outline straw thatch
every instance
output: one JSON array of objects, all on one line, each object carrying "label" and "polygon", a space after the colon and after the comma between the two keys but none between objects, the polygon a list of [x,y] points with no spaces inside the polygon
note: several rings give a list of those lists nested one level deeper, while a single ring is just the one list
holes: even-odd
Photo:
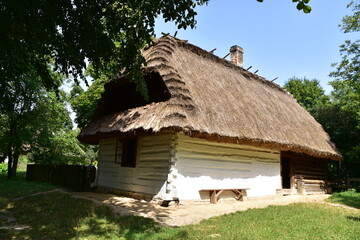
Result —
[{"label": "straw thatch", "polygon": [[86,143],[97,144],[99,139],[119,136],[139,134],[153,134],[168,130],[181,131],[190,136],[199,137],[215,141],[236,143],[307,154],[311,156],[339,160],[341,157],[320,124],[304,109],[297,102],[289,93],[277,85],[263,78],[184,41],[167,36],[156,40],[155,45],[142,52],[148,64],[144,70],[144,74],[156,73],[165,84],[165,90],[160,93],[164,96],[151,103],[114,113],[107,114],[102,110],[108,105],[122,105],[113,101],[108,96],[113,89],[127,81],[125,77],[112,81],[106,85],[102,100],[92,121],[84,128],[79,136],[80,140]]}]

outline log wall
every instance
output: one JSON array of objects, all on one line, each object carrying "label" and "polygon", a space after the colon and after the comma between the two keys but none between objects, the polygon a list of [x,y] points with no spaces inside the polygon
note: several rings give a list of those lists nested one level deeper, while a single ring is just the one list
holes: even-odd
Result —
[{"label": "log wall", "polygon": [[295,188],[299,189],[298,182],[299,180],[303,180],[303,187],[306,194],[313,194],[324,193],[326,192],[328,175],[328,159],[323,159],[315,158],[304,155],[285,153],[281,156],[290,158],[292,166],[293,176]]},{"label": "log wall", "polygon": [[169,162],[171,138],[172,134],[163,134],[161,135],[139,137],[137,147],[136,163],[135,167],[122,167],[120,163],[115,163],[115,155],[117,152],[117,159],[121,159],[121,152],[122,154],[121,144],[118,144],[118,148],[116,152],[116,139],[106,139],[100,141],[100,152],[98,168],[98,186],[130,192],[142,193],[147,195],[158,196],[164,195],[166,190],[166,182],[169,170]]}]

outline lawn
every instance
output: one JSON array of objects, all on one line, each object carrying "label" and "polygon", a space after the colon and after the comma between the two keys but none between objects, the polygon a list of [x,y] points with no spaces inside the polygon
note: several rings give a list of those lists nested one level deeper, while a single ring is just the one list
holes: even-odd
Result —
[{"label": "lawn", "polygon": [[356,192],[355,189],[353,189],[351,190],[332,194],[332,195],[329,199],[329,201],[334,203],[343,204],[356,208],[360,209],[360,192]]},{"label": "lawn", "polygon": [[[0,239],[86,239],[90,240],[111,239],[245,239],[359,239],[360,233],[360,211],[318,204],[294,204],[286,206],[273,206],[263,209],[253,209],[204,220],[199,224],[176,228],[164,227],[159,225],[152,220],[140,217],[124,217],[114,216],[108,207],[95,205],[90,201],[76,198],[72,198],[70,194],[54,192],[43,195],[28,197],[11,202],[4,208],[16,217],[16,223],[30,226],[28,230],[18,231],[0,230]],[[20,194],[14,180],[13,186],[16,193],[10,194],[8,189],[7,195],[14,196]],[[20,185],[25,184],[20,181]],[[6,185],[11,183],[1,183]],[[1,197],[4,192],[0,192]]]},{"label": "lawn", "polygon": [[26,182],[25,179],[26,172],[25,169],[19,169],[16,176],[10,181],[7,180],[7,172],[0,172],[0,209],[4,207],[11,200],[20,197],[39,192],[46,191],[56,188],[55,186],[46,183],[32,182]]}]

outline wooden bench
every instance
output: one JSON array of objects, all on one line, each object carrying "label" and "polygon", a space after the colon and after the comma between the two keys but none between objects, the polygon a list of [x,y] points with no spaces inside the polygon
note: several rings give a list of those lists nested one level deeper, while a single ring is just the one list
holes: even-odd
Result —
[{"label": "wooden bench", "polygon": [[236,199],[239,201],[243,201],[246,200],[247,194],[246,190],[250,189],[249,188],[245,188],[237,189],[231,188],[233,189],[203,189],[199,191],[202,192],[209,192],[210,196],[210,203],[216,204],[219,196],[223,191],[231,191],[236,195]]}]

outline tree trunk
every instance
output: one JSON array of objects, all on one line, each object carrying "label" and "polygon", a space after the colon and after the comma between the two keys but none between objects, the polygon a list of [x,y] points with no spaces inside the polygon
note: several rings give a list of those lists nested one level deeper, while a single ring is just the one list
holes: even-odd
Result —
[{"label": "tree trunk", "polygon": [[12,176],[15,177],[16,175],[18,163],[19,155],[18,153],[15,153],[13,157],[13,161],[12,172]]},{"label": "tree trunk", "polygon": [[7,178],[10,180],[12,177],[13,172],[12,169],[13,158],[12,149],[10,145],[8,148],[8,155],[7,153],[8,159],[8,173]]}]

